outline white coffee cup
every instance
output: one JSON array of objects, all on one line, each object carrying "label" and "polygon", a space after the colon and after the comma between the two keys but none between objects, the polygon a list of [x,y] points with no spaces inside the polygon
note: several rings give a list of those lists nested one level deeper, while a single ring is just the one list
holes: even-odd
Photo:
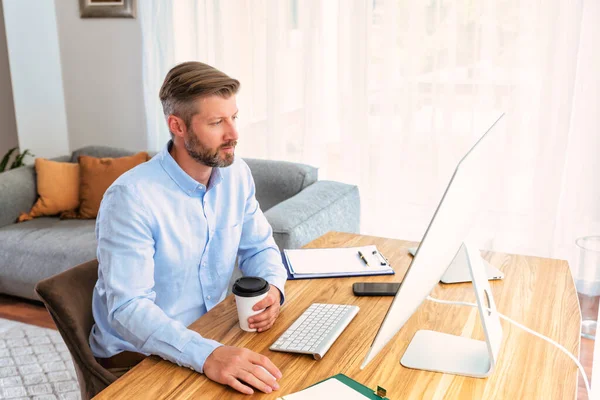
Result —
[{"label": "white coffee cup", "polygon": [[235,281],[232,291],[235,296],[239,322],[241,329],[248,332],[256,332],[258,329],[251,329],[248,325],[248,318],[254,315],[261,313],[264,309],[255,311],[252,309],[255,304],[266,297],[269,291],[270,287],[269,283],[261,277],[242,277]]}]

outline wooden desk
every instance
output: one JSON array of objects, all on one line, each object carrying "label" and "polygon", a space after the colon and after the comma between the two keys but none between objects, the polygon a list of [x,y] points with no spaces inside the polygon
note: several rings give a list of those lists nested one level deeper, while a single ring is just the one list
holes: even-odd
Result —
[{"label": "wooden desk", "polygon": [[[337,373],[342,373],[372,388],[380,385],[387,389],[389,399],[575,399],[577,388],[577,368],[569,358],[553,346],[503,321],[503,340],[496,369],[490,378],[485,379],[469,378],[410,369],[400,366],[399,360],[416,331],[420,329],[431,329],[482,340],[483,335],[475,308],[445,305],[425,301],[395,337],[363,371],[359,368],[392,301],[392,297],[354,297],[351,289],[352,283],[359,281],[399,281],[404,275],[412,258],[406,251],[414,242],[330,232],[305,247],[348,247],[376,244],[381,252],[389,258],[396,271],[396,275],[388,276],[290,281],[286,285],[286,302],[274,327],[265,333],[245,333],[239,327],[232,295],[190,326],[204,336],[229,345],[246,347],[269,357],[282,371],[281,390],[268,395],[257,392],[251,397],[270,399],[297,391]],[[502,281],[490,282],[498,311],[553,339],[578,357],[580,342],[580,315],[575,287],[566,261],[487,252],[484,257],[505,272],[506,278]],[[192,371],[151,356],[99,394],[98,399],[189,399],[193,398],[212,399],[249,398],[227,387],[219,385]],[[272,352],[268,348],[285,329],[313,302],[355,304],[360,307],[359,313],[320,362],[309,356]],[[441,299],[475,301],[471,284],[439,285],[431,295]]]}]

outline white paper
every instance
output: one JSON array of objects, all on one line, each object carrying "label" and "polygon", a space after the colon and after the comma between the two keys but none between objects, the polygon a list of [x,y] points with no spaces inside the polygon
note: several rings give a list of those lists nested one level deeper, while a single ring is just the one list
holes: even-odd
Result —
[{"label": "white paper", "polygon": [[358,392],[334,378],[332,378],[309,388],[303,390],[299,392],[281,397],[280,400],[301,400],[305,399],[314,400],[329,400],[333,399],[356,400],[361,400],[368,399],[367,397]]},{"label": "white paper", "polygon": [[[375,245],[361,247],[343,248],[311,249],[302,249],[284,250],[290,269],[293,274],[325,274],[330,273],[347,274],[391,271],[390,265],[380,265],[383,259],[379,254]],[[368,265],[359,257],[359,250],[363,254],[368,263]]]}]

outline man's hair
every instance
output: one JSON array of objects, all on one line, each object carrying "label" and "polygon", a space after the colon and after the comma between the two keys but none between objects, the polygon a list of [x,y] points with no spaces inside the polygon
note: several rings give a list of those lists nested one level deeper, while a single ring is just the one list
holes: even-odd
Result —
[{"label": "man's hair", "polygon": [[172,114],[181,118],[189,130],[192,117],[197,111],[194,105],[194,101],[199,98],[213,95],[217,95],[226,98],[236,94],[238,92],[240,85],[239,81],[230,77],[224,73],[209,65],[199,62],[190,61],[179,64],[172,68],[167,74],[159,93],[159,97],[166,117]]}]

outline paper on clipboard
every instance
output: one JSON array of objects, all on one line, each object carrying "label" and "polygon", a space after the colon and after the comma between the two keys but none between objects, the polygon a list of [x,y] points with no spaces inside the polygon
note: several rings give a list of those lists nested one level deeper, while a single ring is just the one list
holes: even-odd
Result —
[{"label": "paper on clipboard", "polygon": [[[344,248],[308,249],[288,249],[284,251],[290,271],[293,275],[328,274],[338,275],[371,274],[380,274],[393,272],[392,269],[374,245],[360,247]],[[360,250],[367,262],[366,264],[359,255]]]},{"label": "paper on clipboard", "polygon": [[343,383],[336,379],[330,379],[298,392],[278,398],[281,400],[302,400],[306,399],[311,400],[324,400],[335,399],[358,400],[367,399],[369,398],[347,386]]}]

